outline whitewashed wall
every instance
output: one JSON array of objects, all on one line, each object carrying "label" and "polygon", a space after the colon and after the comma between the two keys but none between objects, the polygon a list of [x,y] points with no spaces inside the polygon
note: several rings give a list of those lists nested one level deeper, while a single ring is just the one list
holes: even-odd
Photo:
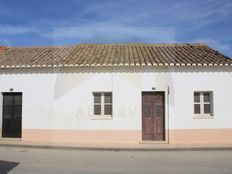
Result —
[{"label": "whitewashed wall", "polygon": [[[232,104],[232,74],[229,70],[222,72],[215,72],[217,71],[212,69],[205,72],[203,72],[200,70],[194,70],[190,73],[191,72],[178,72],[172,73],[172,77],[174,84],[174,111],[172,114],[171,122],[174,123],[171,125],[173,129],[194,129],[201,128],[199,129],[212,128],[232,128],[232,108],[231,110]],[[213,113],[214,115],[213,119],[199,119],[193,118],[193,91],[213,91]]]},{"label": "whitewashed wall", "polygon": [[[2,120],[3,106],[2,108],[3,104],[3,97],[1,93],[0,96],[0,131],[2,127]],[[1,130],[0,132],[1,134]],[[0,82],[0,84],[1,84],[1,83]]]},{"label": "whitewashed wall", "polygon": [[[107,68],[68,70],[23,70],[0,70],[0,93],[9,92],[9,88],[13,88],[15,92],[23,92],[23,106],[22,125],[23,129],[79,129],[114,130],[141,130],[141,91],[152,91],[153,86],[158,91],[165,91],[166,121],[166,128],[175,129],[218,128],[232,128],[232,113],[231,109],[232,103],[232,73],[231,68],[221,68],[217,68],[197,69],[184,68],[174,69],[140,68]],[[214,99],[214,119],[193,119],[193,91],[213,91]],[[93,101],[92,92],[113,91],[113,119],[109,120],[97,120],[93,118]],[[2,99],[0,96],[0,113],[2,109]],[[170,88],[170,96],[167,95],[168,85]]]}]

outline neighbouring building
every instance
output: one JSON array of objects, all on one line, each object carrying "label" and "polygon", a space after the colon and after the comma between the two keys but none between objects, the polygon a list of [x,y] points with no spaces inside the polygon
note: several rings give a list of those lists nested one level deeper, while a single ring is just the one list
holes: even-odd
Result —
[{"label": "neighbouring building", "polygon": [[173,144],[232,143],[232,60],[215,50],[203,44],[83,44],[72,46],[30,47],[0,47],[0,140],[6,138],[16,138],[22,141],[69,143],[137,143],[155,141]]}]

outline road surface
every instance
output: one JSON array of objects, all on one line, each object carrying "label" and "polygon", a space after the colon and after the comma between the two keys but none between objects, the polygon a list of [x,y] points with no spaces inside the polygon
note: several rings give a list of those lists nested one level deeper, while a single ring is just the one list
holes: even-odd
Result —
[{"label": "road surface", "polygon": [[151,151],[153,152],[145,151],[99,151],[77,150],[67,150],[45,149],[19,148],[9,147],[0,147],[0,174],[62,174],[128,174],[184,174],[232,174],[232,151],[157,151]]}]

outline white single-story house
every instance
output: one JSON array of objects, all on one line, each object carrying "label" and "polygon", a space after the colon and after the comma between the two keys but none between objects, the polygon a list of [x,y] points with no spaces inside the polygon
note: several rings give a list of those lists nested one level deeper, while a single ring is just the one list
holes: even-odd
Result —
[{"label": "white single-story house", "polygon": [[82,44],[73,46],[23,47],[0,46],[0,139],[15,138],[22,141],[60,143],[129,143],[158,142],[174,144],[201,144],[205,143],[226,144],[232,143],[232,60],[215,50],[203,44]]}]

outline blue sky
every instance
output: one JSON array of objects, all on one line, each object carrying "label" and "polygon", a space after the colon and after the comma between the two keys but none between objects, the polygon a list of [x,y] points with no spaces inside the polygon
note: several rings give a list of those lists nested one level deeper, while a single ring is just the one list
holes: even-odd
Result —
[{"label": "blue sky", "polygon": [[155,43],[183,43],[190,42],[205,43],[232,58],[232,0],[19,0],[0,0],[0,45],[21,46],[50,45],[70,45],[81,43],[126,43],[130,42]]}]

